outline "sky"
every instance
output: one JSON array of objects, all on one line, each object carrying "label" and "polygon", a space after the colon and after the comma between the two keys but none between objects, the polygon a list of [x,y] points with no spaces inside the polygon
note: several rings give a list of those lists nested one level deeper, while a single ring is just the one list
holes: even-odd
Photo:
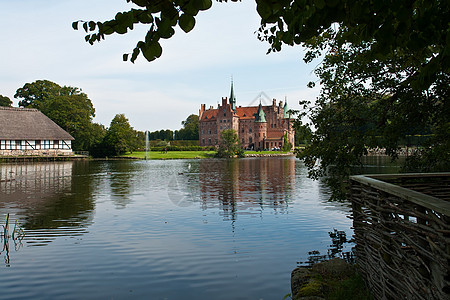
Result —
[{"label": "sky", "polygon": [[300,110],[299,100],[315,100],[320,88],[311,89],[306,86],[309,81],[318,81],[313,73],[314,66],[303,63],[303,49],[299,46],[294,47],[284,46],[281,52],[266,55],[269,45],[258,40],[256,33],[260,21],[254,1],[219,3],[214,0],[212,8],[197,15],[195,28],[187,34],[178,28],[172,38],[162,42],[163,52],[161,58],[149,63],[141,54],[134,63],[122,61],[122,54],[131,52],[139,40],[144,38],[148,27],[144,25],[135,26],[134,30],[124,35],[109,35],[104,41],[90,45],[84,41],[85,30],[74,31],[72,27],[72,21],[104,21],[112,19],[118,11],[127,11],[135,6],[125,0],[0,0],[0,95],[9,97],[17,107],[18,99],[13,98],[17,89],[37,80],[49,80],[58,84],[81,88],[88,96],[96,110],[95,121],[108,127],[115,114],[124,113],[135,130],[150,131],[165,129],[175,130],[182,127],[181,122],[191,114],[197,114],[201,104],[216,107],[223,97],[229,97],[232,77],[238,106],[258,105],[261,97],[263,104],[270,104],[265,96],[259,96],[263,91],[270,99],[287,100],[290,108]]}]

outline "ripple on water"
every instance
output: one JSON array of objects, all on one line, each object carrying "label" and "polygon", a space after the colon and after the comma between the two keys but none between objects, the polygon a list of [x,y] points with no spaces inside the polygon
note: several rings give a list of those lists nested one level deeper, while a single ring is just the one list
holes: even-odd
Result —
[{"label": "ripple on water", "polygon": [[[306,178],[304,167],[294,158],[279,159],[139,161],[75,162],[58,167],[45,167],[46,172],[64,169],[64,180],[45,180],[45,192],[27,200],[26,206],[20,198],[9,197],[7,202],[0,203],[0,210],[14,212],[27,233],[17,251],[10,241],[9,267],[0,263],[0,298],[17,299],[208,299],[280,299],[289,292],[291,271],[299,260],[306,260],[308,251],[316,250],[325,251],[330,242],[327,232],[336,228],[351,233],[347,207],[326,203],[326,188]],[[27,184],[22,185],[21,195],[32,195],[34,181],[28,175]],[[5,258],[5,252],[1,252],[1,263]],[[37,177],[45,175],[34,172]],[[59,178],[57,173],[51,178]]]}]

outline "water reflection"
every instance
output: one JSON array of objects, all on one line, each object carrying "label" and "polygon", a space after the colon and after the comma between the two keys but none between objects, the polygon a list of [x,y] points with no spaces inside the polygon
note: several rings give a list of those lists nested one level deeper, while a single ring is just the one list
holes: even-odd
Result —
[{"label": "water reflection", "polygon": [[83,234],[92,220],[92,213],[94,209],[94,203],[92,199],[93,183],[86,175],[89,171],[89,164],[85,162],[57,162],[53,163],[0,164],[0,216],[10,213],[11,223],[18,221],[26,232],[25,240],[27,244],[39,246],[46,245],[57,237],[62,235],[66,236]]},{"label": "water reflection", "polygon": [[277,213],[285,213],[295,184],[295,159],[275,159],[252,159],[208,161],[201,161],[199,165],[200,197],[203,210],[219,207],[223,214],[224,218],[234,220],[237,214],[259,214],[266,208],[270,208]]}]

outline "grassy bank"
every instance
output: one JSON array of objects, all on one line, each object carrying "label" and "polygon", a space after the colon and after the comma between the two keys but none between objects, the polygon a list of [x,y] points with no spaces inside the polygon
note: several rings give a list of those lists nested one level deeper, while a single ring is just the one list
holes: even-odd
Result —
[{"label": "grassy bank", "polygon": [[[149,151],[147,159],[184,159],[205,158],[209,158],[214,157],[216,151],[169,151],[165,152],[155,151]],[[245,155],[268,155],[266,156],[286,154],[291,152],[267,151],[245,151]],[[145,159],[146,152],[142,151],[137,151],[139,152],[127,153],[121,157],[130,157],[140,159]]]},{"label": "grassy bank", "polygon": [[262,155],[272,155],[285,154],[292,153],[292,151],[283,152],[281,151],[247,151],[243,152],[247,155],[249,154],[251,155],[255,154]]},{"label": "grassy bank", "polygon": [[[169,151],[165,152],[149,151],[147,159],[185,159],[204,158],[213,157],[216,152],[214,151]],[[134,152],[132,153],[128,153],[122,156],[125,157],[132,157],[140,159],[145,159],[146,152]]]}]

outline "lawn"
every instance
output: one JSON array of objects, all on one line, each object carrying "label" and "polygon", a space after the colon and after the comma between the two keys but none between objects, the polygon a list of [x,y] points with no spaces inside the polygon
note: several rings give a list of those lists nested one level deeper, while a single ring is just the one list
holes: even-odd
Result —
[{"label": "lawn", "polygon": [[[182,159],[205,158],[209,158],[214,157],[216,151],[168,151],[164,153],[157,151],[149,151],[147,159]],[[285,154],[290,152],[270,151],[245,151],[244,154],[257,154],[268,155]],[[121,157],[131,157],[141,159],[145,159],[145,152],[144,151],[140,152],[127,153]]]},{"label": "lawn", "polygon": [[[214,151],[169,151],[162,153],[159,151],[149,151],[147,159],[183,159],[204,158],[213,157],[216,152]],[[142,151],[143,152],[138,152],[128,153],[122,156],[125,157],[133,157],[141,159],[145,159],[146,152]]]},{"label": "lawn", "polygon": [[290,151],[286,152],[276,151],[244,151],[245,154],[256,154],[269,155],[278,154],[282,154],[293,153]]}]

